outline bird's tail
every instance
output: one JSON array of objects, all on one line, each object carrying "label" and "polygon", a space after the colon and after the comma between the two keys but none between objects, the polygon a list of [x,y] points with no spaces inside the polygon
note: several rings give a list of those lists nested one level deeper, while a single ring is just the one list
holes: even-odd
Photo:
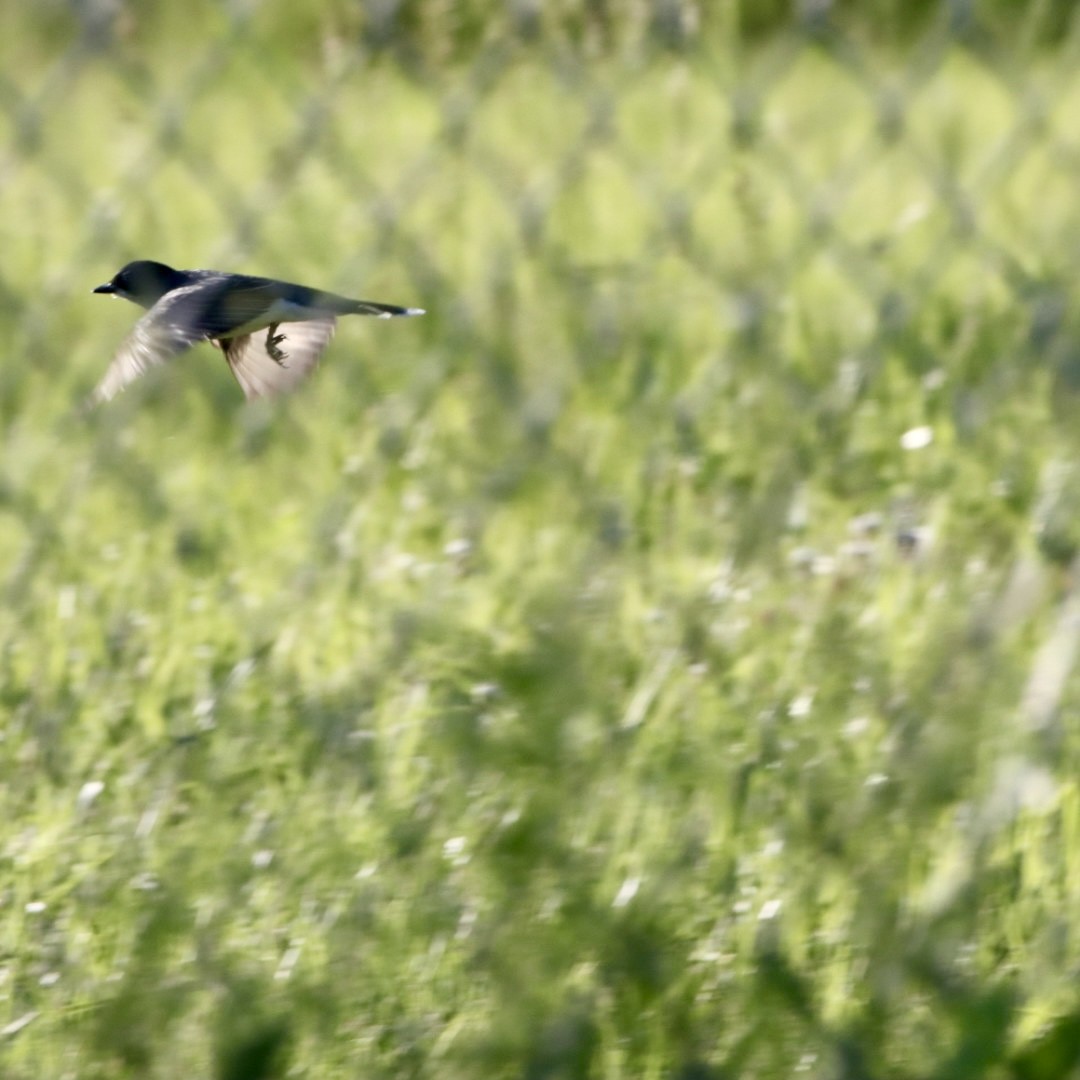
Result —
[{"label": "bird's tail", "polygon": [[374,316],[381,318],[388,318],[402,316],[415,316],[425,314],[424,308],[404,307],[376,302],[357,300],[352,302],[348,313]]}]

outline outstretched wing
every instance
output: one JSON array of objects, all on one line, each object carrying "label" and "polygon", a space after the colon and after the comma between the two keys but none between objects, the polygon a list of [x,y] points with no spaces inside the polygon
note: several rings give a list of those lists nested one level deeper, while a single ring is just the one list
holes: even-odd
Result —
[{"label": "outstretched wing", "polygon": [[208,286],[213,294],[217,290],[207,282],[199,282],[167,293],[137,321],[131,332],[119,348],[113,361],[92,395],[92,403],[106,402],[152,367],[165,363],[200,341],[211,336],[202,317],[206,304]]},{"label": "outstretched wing", "polygon": [[[365,314],[385,317],[420,314],[420,309],[356,300],[272,280],[204,271],[199,281],[165,294],[135,325],[92,396],[92,403],[106,402],[150,368],[166,362],[197,343],[208,339],[221,343],[231,369],[248,399],[292,391],[314,368],[334,333],[336,314]],[[277,347],[284,355],[279,363],[268,348],[268,326],[283,338]]]},{"label": "outstretched wing", "polygon": [[247,399],[277,395],[291,391],[316,367],[323,351],[334,335],[336,321],[331,315],[299,322],[285,322],[278,324],[274,336],[282,337],[276,347],[284,356],[280,362],[274,359],[268,348],[269,329],[221,341],[227,361]]}]

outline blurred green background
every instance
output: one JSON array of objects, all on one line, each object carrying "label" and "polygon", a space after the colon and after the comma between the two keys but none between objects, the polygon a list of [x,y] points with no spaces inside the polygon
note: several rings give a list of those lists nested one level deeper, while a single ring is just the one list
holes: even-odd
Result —
[{"label": "blurred green background", "polygon": [[[994,1077],[1048,1080],[1080,1074],[1080,684],[1077,271],[1080,267],[1080,24],[1069,2],[583,0],[153,3],[118,0],[0,5],[0,1072],[3,1077],[462,1078]],[[264,274],[429,310],[423,320],[344,320],[318,374],[289,400],[247,406],[216,351],[202,346],[89,416],[79,410],[137,313],[89,293],[132,257]]]}]

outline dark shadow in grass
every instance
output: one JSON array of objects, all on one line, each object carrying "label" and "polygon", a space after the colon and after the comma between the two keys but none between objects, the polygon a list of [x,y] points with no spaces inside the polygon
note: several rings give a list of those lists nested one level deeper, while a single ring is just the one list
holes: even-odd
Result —
[{"label": "dark shadow in grass", "polygon": [[529,1051],[523,1072],[525,1080],[581,1080],[592,1075],[592,1064],[598,1040],[597,1028],[587,1008],[583,1005],[572,1006],[552,1020],[541,1029]]},{"label": "dark shadow in grass", "polygon": [[1012,1058],[1012,1072],[1016,1080],[1055,1080],[1060,1077],[1074,1076],[1080,1067],[1080,1011],[1068,1014],[1054,1022],[1048,1029],[1022,1047]]},{"label": "dark shadow in grass", "polygon": [[291,1034],[288,1024],[280,1018],[254,1021],[246,1018],[237,1022],[234,1015],[241,1009],[227,1011],[228,1019],[223,1022],[218,1041],[215,1072],[216,1080],[275,1080],[286,1075]]}]

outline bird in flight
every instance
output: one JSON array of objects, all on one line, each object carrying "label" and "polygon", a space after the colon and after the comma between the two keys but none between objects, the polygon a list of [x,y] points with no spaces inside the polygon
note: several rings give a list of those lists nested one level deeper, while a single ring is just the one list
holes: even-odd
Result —
[{"label": "bird in flight", "polygon": [[150,368],[166,362],[203,340],[222,348],[226,360],[248,400],[292,391],[314,368],[334,333],[337,315],[366,314],[383,318],[424,314],[422,309],[353,299],[278,280],[207,270],[177,270],[156,261],[140,260],[127,264],[109,281],[92,292],[122,297],[147,309],[123,343],[92,396],[92,403],[106,402]]}]

